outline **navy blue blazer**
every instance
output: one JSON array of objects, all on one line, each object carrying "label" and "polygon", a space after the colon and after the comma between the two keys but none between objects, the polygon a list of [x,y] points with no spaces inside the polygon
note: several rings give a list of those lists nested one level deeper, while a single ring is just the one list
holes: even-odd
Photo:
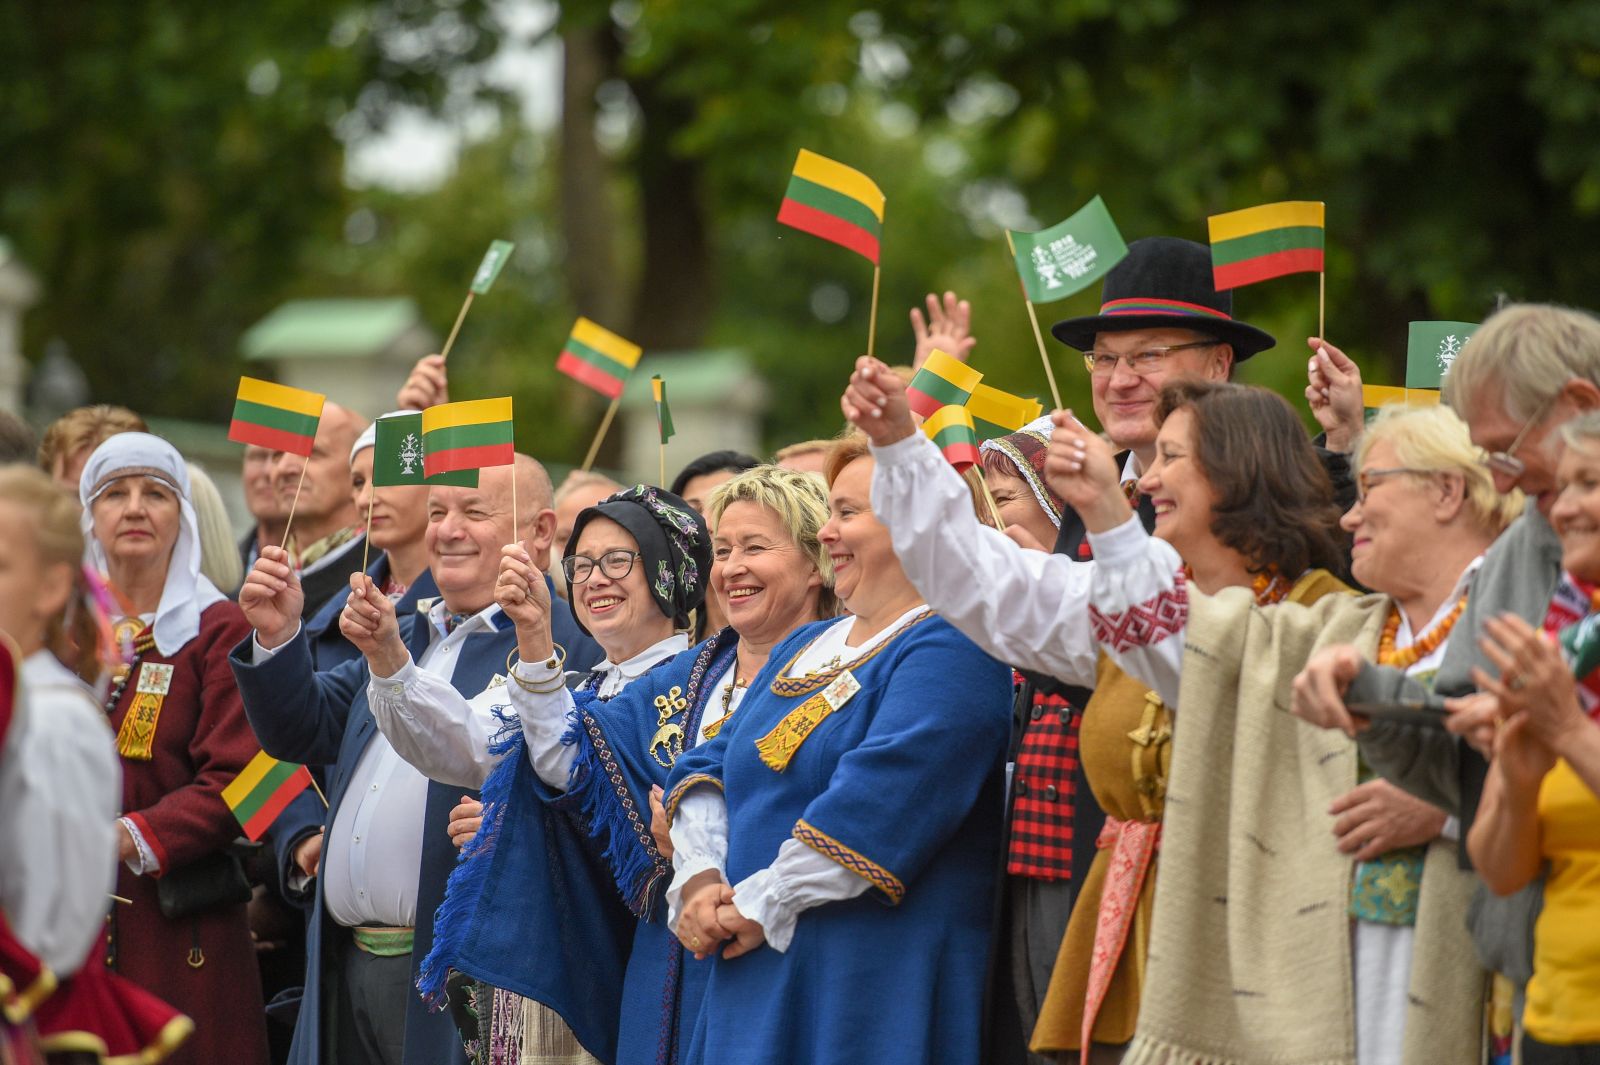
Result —
[{"label": "navy blue blazer", "polygon": [[[252,664],[251,636],[232,651],[231,663],[250,723],[266,752],[281,759],[329,766],[327,823],[331,824],[344,798],[353,771],[378,729],[367,702],[368,667],[361,657],[320,672],[314,670],[310,641],[304,629],[277,654],[259,665]],[[433,914],[444,899],[446,880],[457,858],[446,829],[449,813],[460,800],[462,788],[430,782],[425,809],[412,975],[433,944]],[[307,977],[289,1058],[291,1065],[315,1065],[322,1060],[322,1007],[326,999],[324,945],[335,951],[343,933],[326,918],[321,892],[316,891],[307,939]],[[430,1011],[415,992],[407,1002],[403,1062],[407,1065],[437,1065],[466,1062],[457,1033],[448,1013]],[[465,640],[451,681],[454,687],[468,697],[478,694],[504,665],[516,639],[510,620],[501,613],[497,632],[470,634]],[[577,630],[568,610],[554,608],[553,632],[578,638],[563,646],[587,659],[571,666],[586,669],[600,659],[599,647]],[[414,660],[420,658],[430,642],[430,625],[413,609],[400,616],[401,635]]]}]

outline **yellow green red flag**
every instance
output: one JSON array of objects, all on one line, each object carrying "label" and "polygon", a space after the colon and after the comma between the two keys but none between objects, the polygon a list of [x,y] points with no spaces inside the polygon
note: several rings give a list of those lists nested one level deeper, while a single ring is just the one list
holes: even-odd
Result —
[{"label": "yellow green red flag", "polygon": [[1324,268],[1325,204],[1317,201],[1285,201],[1212,216],[1208,219],[1215,287],[1220,291],[1298,272],[1321,272]]},{"label": "yellow green red flag", "polygon": [[910,408],[924,418],[932,417],[940,408],[948,405],[963,406],[968,402],[982,378],[982,373],[941,350],[935,349],[908,385],[907,398]]},{"label": "yellow green red flag", "polygon": [[1042,415],[1043,409],[1040,402],[1031,398],[1015,395],[979,382],[974,389],[966,406],[972,417],[979,440],[985,440],[1015,432]]},{"label": "yellow green red flag", "polygon": [[621,395],[626,382],[639,360],[643,348],[581,316],[575,324],[556,365],[557,370],[614,401]]},{"label": "yellow green red flag", "polygon": [[425,477],[454,471],[513,464],[515,458],[513,417],[511,396],[434,405],[422,411],[423,461]]},{"label": "yellow green red flag", "polygon": [[877,185],[862,172],[801,148],[777,218],[779,222],[855,251],[877,265],[886,198]]},{"label": "yellow green red flag", "polygon": [[310,772],[304,765],[278,760],[261,750],[222,791],[222,798],[239,822],[246,836],[253,841],[258,840],[285,807],[312,783]]},{"label": "yellow green red flag", "polygon": [[922,427],[924,433],[937,444],[945,457],[959,473],[976,464],[980,457],[976,432],[971,414],[965,406],[949,405],[941,408],[925,420]]},{"label": "yellow green red flag", "polygon": [[310,455],[325,399],[324,395],[249,377],[241,377],[228,435],[229,440],[304,456]]}]

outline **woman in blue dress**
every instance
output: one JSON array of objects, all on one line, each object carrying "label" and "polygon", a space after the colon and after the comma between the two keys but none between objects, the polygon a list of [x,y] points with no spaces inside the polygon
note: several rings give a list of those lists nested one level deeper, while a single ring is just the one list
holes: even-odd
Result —
[{"label": "woman in blue dress", "polygon": [[873,462],[863,437],[838,442],[827,462],[831,518],[821,531],[849,617],[805,626],[776,646],[738,711],[713,740],[679,756],[666,796],[676,874],[668,893],[672,924],[685,949],[710,970],[705,1006],[695,1023],[687,1061],[814,1065],[837,1062],[972,1063],[979,1061],[981,1016],[1002,812],[1003,762],[1012,693],[1010,672],[930,611],[905,576],[869,500]]},{"label": "woman in blue dress", "polygon": [[[567,813],[603,850],[628,908],[640,918],[625,976],[616,1060],[625,1065],[677,1061],[700,1007],[706,974],[703,965],[684,969],[682,948],[667,926],[660,899],[671,867],[650,831],[650,806],[680,753],[719,732],[731,720],[751,679],[761,670],[772,647],[796,627],[837,613],[829,566],[817,535],[828,515],[824,485],[813,475],[763,466],[738,475],[714,491],[705,514],[712,527],[710,583],[727,605],[731,627],[664,662],[617,692],[570,691],[560,683],[559,657],[550,639],[546,583],[515,544],[505,550],[496,599],[517,626],[520,659],[503,690],[520,725],[499,773],[515,778],[506,789],[501,824],[531,815],[541,801]],[[667,495],[652,496],[637,489],[635,502],[670,536],[678,524]],[[601,556],[571,571],[574,587],[582,587],[593,568],[621,569],[626,560]],[[530,854],[526,872],[534,876],[541,856]],[[496,880],[514,880],[519,874],[514,863]]]}]

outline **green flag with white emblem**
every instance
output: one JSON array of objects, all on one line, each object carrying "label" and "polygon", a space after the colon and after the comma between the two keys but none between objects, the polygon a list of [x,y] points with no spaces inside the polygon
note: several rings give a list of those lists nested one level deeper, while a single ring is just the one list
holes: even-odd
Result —
[{"label": "green flag with white emblem", "polygon": [[503,240],[495,240],[491,244],[475,274],[471,284],[471,291],[479,295],[486,294],[499,275],[514,248],[514,243]]},{"label": "green flag with white emblem", "polygon": [[431,478],[424,476],[424,456],[421,412],[401,412],[380,417],[376,422],[372,482],[375,487],[434,484],[467,487],[476,487],[478,483],[478,470],[470,469],[438,474]]},{"label": "green flag with white emblem", "polygon": [[1104,275],[1127,254],[1127,247],[1102,199],[1097,196],[1085,206],[1066,220],[1037,233],[1010,231],[1016,265],[1029,300],[1038,303],[1062,299],[1084,289]]},{"label": "green flag with white emblem", "polygon": [[1478,327],[1477,324],[1453,321],[1413,321],[1409,328],[1405,386],[1409,389],[1439,389],[1444,374]]}]

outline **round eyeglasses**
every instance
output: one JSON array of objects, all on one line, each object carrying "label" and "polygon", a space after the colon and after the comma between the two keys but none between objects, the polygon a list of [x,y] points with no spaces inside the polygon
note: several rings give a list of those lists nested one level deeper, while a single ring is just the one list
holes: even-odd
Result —
[{"label": "round eyeglasses", "polygon": [[606,578],[614,581],[623,579],[631,572],[636,560],[643,557],[639,552],[617,549],[606,552],[597,559],[586,555],[571,555],[562,560],[563,571],[569,584],[578,585],[588,581],[597,567]]}]

